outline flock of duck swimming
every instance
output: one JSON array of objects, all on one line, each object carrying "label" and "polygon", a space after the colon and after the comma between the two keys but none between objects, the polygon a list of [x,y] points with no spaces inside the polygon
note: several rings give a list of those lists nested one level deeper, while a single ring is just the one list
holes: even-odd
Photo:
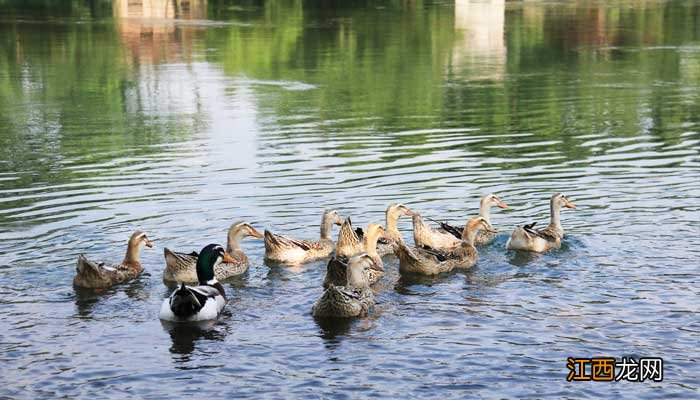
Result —
[{"label": "flock of duck swimming", "polygon": [[[434,275],[457,269],[469,269],[479,260],[476,246],[483,246],[493,241],[496,232],[490,224],[490,211],[492,207],[509,208],[497,195],[489,194],[481,199],[479,215],[469,219],[462,230],[441,221],[438,228],[429,226],[420,215],[402,204],[391,204],[386,211],[386,226],[371,223],[364,229],[353,229],[350,218],[343,221],[337,211],[325,211],[322,218],[319,241],[300,240],[276,234],[266,229],[263,235],[247,222],[234,223],[229,229],[226,250],[218,244],[207,245],[200,252],[182,253],[164,249],[166,266],[163,277],[166,282],[177,282],[178,286],[168,298],[163,301],[159,315],[162,320],[174,322],[204,321],[217,318],[226,304],[225,290],[219,281],[242,274],[248,269],[249,260],[241,248],[241,241],[247,237],[263,239],[265,244],[265,259],[285,265],[296,265],[331,256],[323,284],[324,292],[312,307],[312,314],[319,318],[348,318],[364,316],[373,310],[375,299],[370,286],[382,278],[384,272],[382,256],[393,253],[399,258],[399,272],[429,275]],[[81,254],[78,259],[74,284],[78,287],[102,289],[134,279],[144,270],[139,261],[140,249],[153,246],[145,232],[135,231],[130,238],[125,258],[120,264],[109,266],[91,261]],[[576,208],[563,193],[553,193],[550,203],[550,223],[545,229],[534,229],[534,223],[515,228],[506,245],[508,249],[541,252],[560,247],[564,234],[560,221],[560,211],[563,207]],[[407,246],[397,228],[398,220],[403,216],[412,216],[415,247]],[[333,224],[341,226],[336,244],[331,237]],[[199,283],[188,287],[187,283]]]}]

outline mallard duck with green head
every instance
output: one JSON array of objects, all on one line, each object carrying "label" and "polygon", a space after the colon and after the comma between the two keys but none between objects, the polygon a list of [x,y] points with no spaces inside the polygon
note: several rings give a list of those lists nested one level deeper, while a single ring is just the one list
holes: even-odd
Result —
[{"label": "mallard duck with green head", "polygon": [[224,251],[222,246],[215,244],[210,244],[202,249],[198,254],[196,265],[196,270],[199,286],[188,286],[182,283],[174,290],[170,297],[163,301],[159,315],[161,320],[173,322],[190,322],[216,319],[223,309],[226,303],[225,290],[215,277],[215,267],[223,262],[236,263],[237,261]]}]

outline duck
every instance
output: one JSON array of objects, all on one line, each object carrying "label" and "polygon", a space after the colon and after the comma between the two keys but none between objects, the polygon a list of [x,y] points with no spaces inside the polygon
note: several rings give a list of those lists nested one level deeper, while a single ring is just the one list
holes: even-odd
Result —
[{"label": "duck", "polygon": [[159,314],[161,320],[173,322],[188,322],[212,320],[217,318],[226,304],[226,297],[224,288],[217,280],[215,274],[216,267],[223,262],[234,263],[239,263],[225,252],[223,246],[216,244],[209,244],[198,253],[196,264],[196,270],[199,286],[188,286],[182,281],[170,296],[163,301]]},{"label": "duck", "polygon": [[350,318],[367,316],[374,309],[375,299],[364,271],[369,268],[374,264],[374,260],[366,253],[362,253],[351,257],[348,261],[347,266],[346,281],[344,285],[329,284],[321,296],[314,304],[312,308],[312,315],[316,318]]},{"label": "duck", "polygon": [[506,244],[507,249],[528,251],[541,253],[561,246],[561,241],[565,235],[560,220],[560,212],[563,207],[573,209],[577,208],[574,204],[570,202],[565,194],[557,192],[552,195],[550,201],[550,224],[542,230],[535,229],[536,222],[531,223],[521,227],[517,226]]},{"label": "duck", "polygon": [[[378,240],[383,234],[385,230],[381,225],[375,223],[371,223],[367,226],[362,242],[358,242],[360,246],[356,247],[357,251],[353,254],[348,254],[351,248],[347,247],[344,252],[336,251],[335,255],[328,263],[326,275],[324,279],[323,287],[326,288],[331,284],[338,286],[343,286],[346,281],[346,273],[348,266],[348,261],[352,256],[365,253],[374,261],[363,271],[370,285],[376,283],[384,274],[383,262],[376,249]],[[348,217],[340,231],[345,227],[349,227],[351,233],[353,231]],[[342,239],[342,232],[339,236],[338,244],[339,250]]]},{"label": "duck", "polygon": [[491,226],[486,219],[480,216],[477,216],[470,219],[465,226],[463,235],[464,239],[455,248],[448,250],[442,250],[422,247],[410,248],[403,243],[399,243],[394,246],[395,253],[399,259],[399,271],[402,273],[414,273],[426,275],[436,275],[444,272],[448,272],[456,268],[465,269],[473,267],[476,263],[478,259],[478,252],[474,245],[475,239],[479,230],[483,229],[488,230],[492,230]]},{"label": "duck", "polygon": [[[217,265],[215,269],[215,275],[218,281],[222,281],[234,276],[240,275],[246,272],[249,266],[249,260],[245,253],[241,247],[242,240],[248,237],[263,239],[263,235],[261,234],[247,221],[233,223],[230,227],[228,231],[227,245],[226,252],[238,261],[237,263],[228,263],[224,262]],[[166,266],[163,276],[164,281],[171,282],[182,282],[193,283],[198,281],[196,267],[198,255],[196,251],[189,253],[176,252],[164,247],[164,255]]]},{"label": "duck", "polygon": [[[445,222],[438,222],[442,230],[429,227],[424,221],[416,221],[414,217],[414,240],[417,246],[425,246],[435,248],[447,249],[456,246],[462,239],[462,230]],[[510,207],[496,195],[491,193],[486,195],[481,198],[480,203],[479,216],[483,217],[491,224],[490,216],[491,208],[496,207],[503,209],[507,209]],[[496,236],[497,230],[492,229],[491,231],[483,230],[479,231],[475,239],[475,246],[485,246],[492,242]],[[415,228],[418,224],[418,229]]]},{"label": "duck", "polygon": [[425,221],[419,212],[414,212],[412,217],[414,242],[417,247],[429,248],[445,250],[454,248],[460,244],[462,237],[458,238],[448,231],[443,231],[429,226]]},{"label": "duck", "polygon": [[143,267],[140,262],[140,252],[145,247],[151,248],[154,246],[147,236],[145,232],[138,230],[131,235],[127,245],[126,255],[120,264],[108,265],[90,260],[82,253],[78,257],[76,268],[76,275],[73,281],[73,285],[80,288],[103,289],[132,280],[138,276],[143,271]]},{"label": "duck", "polygon": [[323,214],[320,229],[320,239],[315,242],[304,240],[300,240],[276,234],[266,229],[264,234],[265,252],[265,259],[284,264],[295,265],[314,260],[327,257],[335,250],[335,243],[331,237],[332,225],[342,225],[343,221],[339,214],[336,210],[326,210]]},{"label": "duck", "polygon": [[[399,219],[403,216],[412,216],[413,212],[405,205],[400,203],[395,203],[388,206],[385,213],[386,223],[385,230],[377,244],[377,252],[380,258],[393,253],[393,245],[399,242],[403,242],[403,238],[397,227]],[[360,240],[364,233],[359,227],[356,232]]]}]

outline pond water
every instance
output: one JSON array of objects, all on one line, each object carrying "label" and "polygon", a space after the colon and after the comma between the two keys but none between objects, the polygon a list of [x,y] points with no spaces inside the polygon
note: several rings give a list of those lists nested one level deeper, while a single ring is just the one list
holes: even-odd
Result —
[{"label": "pond water", "polygon": [[[173,398],[184,395],[312,398],[405,397],[600,397],[630,393],[646,398],[698,396],[700,205],[700,4],[694,1],[362,1],[203,1],[199,0],[41,1],[0,1],[0,360],[0,398],[110,397]],[[163,247],[191,251],[225,239],[226,228],[237,219],[301,238],[316,238],[321,209],[333,207],[359,225],[382,220],[386,205],[399,201],[427,216],[459,222],[476,213],[479,196],[496,192],[511,208],[492,212],[492,221],[501,233],[472,270],[432,278],[400,277],[395,257],[384,259],[388,273],[377,286],[377,315],[343,324],[319,324],[309,313],[321,290],[325,261],[291,269],[265,266],[262,241],[245,241],[252,265],[247,275],[225,283],[231,300],[219,321],[207,328],[165,329],[157,318],[159,306],[170,290],[162,283]],[[138,227],[148,232],[156,248],[143,250],[144,275],[132,282],[97,294],[76,292],[71,285],[78,253],[113,262],[121,260],[128,235]],[[664,382],[566,382],[566,357],[664,357]],[[553,191],[564,191],[579,208],[561,213],[567,235],[562,249],[543,255],[518,254],[503,248],[513,225],[548,220],[548,199]],[[399,223],[406,240],[412,243],[410,220]]]}]

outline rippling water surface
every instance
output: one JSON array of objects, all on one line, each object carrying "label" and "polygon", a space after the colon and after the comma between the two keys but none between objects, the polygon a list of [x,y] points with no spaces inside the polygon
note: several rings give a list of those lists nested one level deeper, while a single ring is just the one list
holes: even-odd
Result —
[{"label": "rippling water surface", "polygon": [[[440,2],[264,2],[262,1],[0,2],[0,321],[1,397],[17,398],[95,396],[153,398],[226,394],[255,397],[489,397],[596,397],[634,393],[643,397],[698,397],[700,214],[700,4],[694,1]],[[206,328],[165,329],[156,317],[160,303],[170,290],[162,283],[163,246],[189,251],[225,239],[226,228],[237,219],[307,239],[317,236],[321,209],[334,207],[358,225],[381,220],[387,203],[402,202],[430,217],[461,221],[477,212],[478,197],[491,192],[499,194],[512,208],[493,212],[492,221],[501,232],[473,270],[432,278],[399,277],[396,258],[385,259],[388,274],[377,286],[378,314],[342,325],[317,323],[310,315],[311,305],[320,294],[325,262],[292,269],[266,267],[261,241],[244,242],[252,263],[247,275],[226,283],[231,300],[220,320]],[[137,227],[149,232],[157,247],[141,254],[146,271],[138,280],[97,294],[77,292],[71,287],[78,252],[107,261],[120,261],[128,235]],[[663,383],[566,383],[566,357],[664,357]],[[561,249],[544,255],[524,255],[503,249],[513,225],[548,219],[548,199],[553,190],[566,192],[579,209],[561,214],[568,235]],[[400,222],[404,237],[411,242],[410,221]]]}]

